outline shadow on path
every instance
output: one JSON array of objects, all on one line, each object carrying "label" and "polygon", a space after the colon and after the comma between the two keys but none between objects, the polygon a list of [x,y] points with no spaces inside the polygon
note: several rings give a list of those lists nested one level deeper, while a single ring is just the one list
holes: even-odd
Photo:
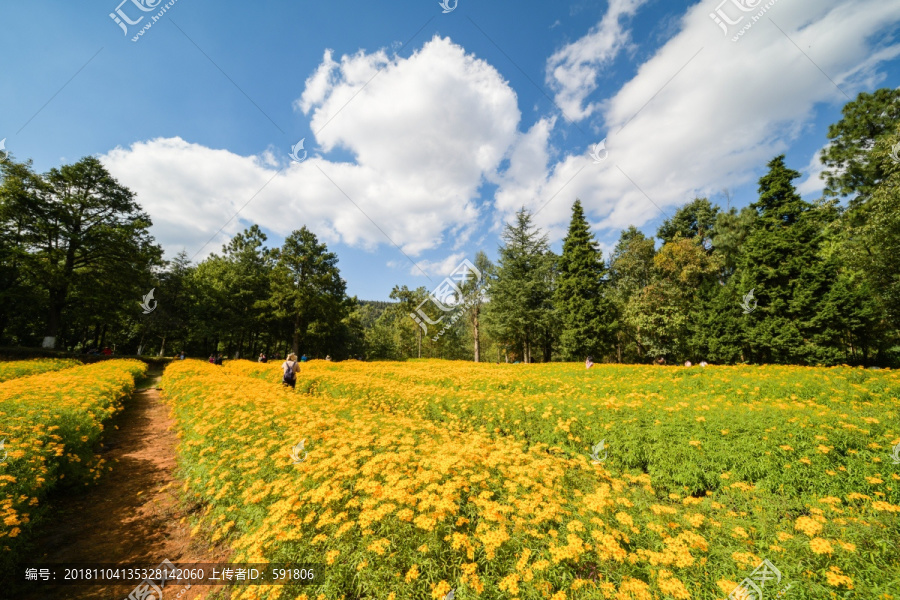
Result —
[{"label": "shadow on path", "polygon": [[[138,383],[154,386],[137,391],[125,404],[124,410],[108,425],[101,453],[112,467],[97,484],[81,493],[74,491],[60,493],[51,499],[51,515],[33,545],[38,550],[29,560],[46,563],[70,562],[157,565],[166,559],[174,563],[210,562],[228,562],[224,550],[204,546],[201,540],[191,539],[187,518],[189,510],[179,502],[178,487],[182,484],[175,477],[177,437],[168,407],[162,402],[156,387],[160,373],[156,373]],[[86,586],[33,587],[30,593],[19,596],[22,600],[67,599],[109,600],[126,598],[135,586],[97,584]],[[179,596],[179,600],[191,600],[201,597],[216,588],[196,586]],[[183,586],[170,589],[171,584],[164,589],[164,599],[175,598]]]}]

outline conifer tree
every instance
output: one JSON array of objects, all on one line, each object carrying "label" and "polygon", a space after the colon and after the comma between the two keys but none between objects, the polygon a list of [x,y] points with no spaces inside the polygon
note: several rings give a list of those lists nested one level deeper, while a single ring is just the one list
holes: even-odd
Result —
[{"label": "conifer tree", "polygon": [[746,316],[746,340],[753,362],[816,362],[820,360],[814,338],[825,325],[816,320],[820,302],[827,294],[835,272],[834,264],[820,255],[821,231],[813,205],[802,200],[791,182],[801,174],[785,166],[783,154],[768,163],[769,172],[760,179],[759,200],[751,206],[758,211],[758,218],[745,245],[740,270],[740,291],[743,296],[753,290],[755,299],[747,304],[756,308]]},{"label": "conifer tree", "polygon": [[597,361],[602,356],[610,353],[613,347],[612,332],[616,326],[612,304],[604,289],[608,273],[598,244],[590,230],[580,200],[574,202],[568,233],[564,240],[555,293],[555,303],[560,319],[560,349],[565,359],[572,360],[581,359],[591,354]]},{"label": "conifer tree", "polygon": [[542,350],[544,360],[550,360],[548,349],[552,347],[553,335],[556,329],[552,302],[553,276],[556,256],[550,251],[547,237],[532,222],[532,215],[523,207],[516,214],[514,224],[507,224],[502,236],[504,244],[499,250],[497,277],[491,288],[491,304],[490,308],[491,328],[502,345],[513,351],[525,362],[530,362],[535,350]]}]

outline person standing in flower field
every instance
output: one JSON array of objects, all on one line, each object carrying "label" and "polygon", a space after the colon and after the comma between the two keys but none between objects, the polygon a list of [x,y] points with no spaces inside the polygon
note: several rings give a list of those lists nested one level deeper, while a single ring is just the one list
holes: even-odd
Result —
[{"label": "person standing in flower field", "polygon": [[586,369],[590,369],[593,366],[594,362],[593,364],[592,356],[587,356],[585,363],[585,365]]},{"label": "person standing in flower field", "polygon": [[296,379],[296,375],[300,370],[296,354],[292,353],[288,355],[287,360],[282,364],[283,374],[283,384],[295,389]]}]

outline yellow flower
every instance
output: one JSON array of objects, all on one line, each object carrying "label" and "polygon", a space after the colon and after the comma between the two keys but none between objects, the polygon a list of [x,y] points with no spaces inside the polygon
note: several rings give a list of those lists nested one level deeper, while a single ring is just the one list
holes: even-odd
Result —
[{"label": "yellow flower", "polygon": [[814,553],[819,554],[832,554],[833,548],[828,540],[821,538],[816,537],[810,540],[809,544],[810,548]]},{"label": "yellow flower", "polygon": [[802,516],[797,518],[794,524],[794,529],[802,532],[811,537],[822,530],[822,525],[818,522],[810,517]]},{"label": "yellow flower", "polygon": [[826,573],[826,579],[829,585],[836,587],[842,586],[847,588],[848,590],[853,589],[853,584],[852,579],[848,576],[843,574],[840,568],[832,565]]},{"label": "yellow flower", "polygon": [[407,572],[405,576],[406,583],[408,583],[418,578],[419,574],[419,569],[417,564],[414,564]]},{"label": "yellow flower", "polygon": [[431,597],[435,600],[442,600],[446,595],[452,589],[449,583],[441,579],[441,581],[433,586],[432,585],[431,593]]},{"label": "yellow flower", "polygon": [[505,591],[512,595],[515,595],[519,593],[518,581],[519,577],[517,573],[512,573],[501,579],[498,584],[498,588],[503,591]]}]

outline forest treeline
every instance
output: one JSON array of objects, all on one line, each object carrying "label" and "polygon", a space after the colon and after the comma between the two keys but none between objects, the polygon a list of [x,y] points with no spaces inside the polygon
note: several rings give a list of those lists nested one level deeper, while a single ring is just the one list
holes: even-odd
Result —
[{"label": "forest treeline", "polygon": [[433,326],[427,331],[410,316],[429,298],[429,288],[394,287],[390,302],[364,301],[348,296],[336,255],[305,226],[291,233],[280,247],[268,247],[265,233],[256,224],[235,236],[223,248],[195,265],[183,251],[169,261],[150,233],[151,222],[131,191],[120,184],[92,156],[38,175],[30,163],[4,157],[0,171],[0,346],[53,347],[78,352],[109,346],[119,354],[172,355],[183,350],[192,357],[220,353],[233,357],[281,356],[290,350],[313,357],[403,360],[422,356],[487,361],[585,360],[620,362],[669,362],[839,364],[898,366],[900,357],[900,90],[883,89],[861,95],[843,107],[841,120],[830,126],[822,157],[824,194],[812,204],[803,200],[794,186],[801,173],[787,166],[784,155],[772,158],[759,182],[757,201],[740,210],[720,207],[702,197],[687,202],[665,220],[656,235],[661,244],[632,227],[622,232],[610,257],[603,257],[580,202],[575,200],[568,232],[557,255],[524,207],[505,228],[495,265],[482,251],[472,258],[480,276],[464,286],[470,300],[453,326],[437,336]]}]

